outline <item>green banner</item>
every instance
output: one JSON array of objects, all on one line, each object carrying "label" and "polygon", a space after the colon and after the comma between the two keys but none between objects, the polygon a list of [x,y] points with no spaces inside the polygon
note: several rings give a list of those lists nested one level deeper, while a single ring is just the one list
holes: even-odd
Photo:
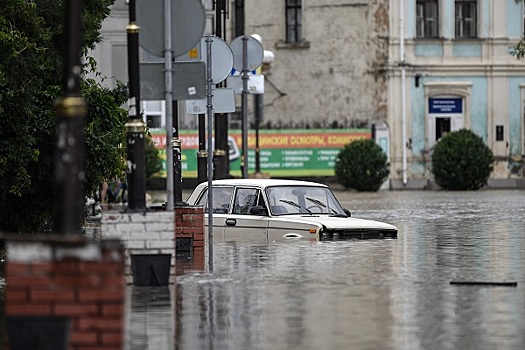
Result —
[{"label": "green banner", "polygon": [[[273,177],[318,176],[333,176],[335,159],[341,148],[355,140],[365,138],[371,138],[370,129],[305,129],[303,130],[261,130],[259,134],[260,164],[261,172],[266,173]],[[188,178],[197,178],[197,172],[198,130],[181,131],[179,137],[182,142],[182,176]],[[241,169],[242,135],[240,130],[230,130],[228,139],[230,166],[230,174],[234,176],[241,176]],[[166,177],[166,136],[165,131],[150,131],[154,141],[161,151],[161,156],[164,160],[164,168],[160,175]],[[252,174],[255,170],[255,150],[256,140],[254,131],[250,131],[248,137],[248,172]]]}]

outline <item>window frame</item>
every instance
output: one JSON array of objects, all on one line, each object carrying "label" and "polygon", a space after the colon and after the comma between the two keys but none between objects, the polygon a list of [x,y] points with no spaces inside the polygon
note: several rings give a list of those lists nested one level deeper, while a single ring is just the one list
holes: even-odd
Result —
[{"label": "window frame", "polygon": [[[455,8],[454,6],[455,14],[455,38],[460,39],[468,39],[477,38],[479,29],[478,26],[478,0],[455,0]],[[471,13],[467,15],[464,14],[470,10]]]},{"label": "window frame", "polygon": [[[439,0],[416,0],[416,38],[421,39],[432,39],[439,38],[440,32],[440,11]],[[435,17],[432,16],[430,8],[431,4],[435,6]],[[422,30],[418,29],[422,26]],[[433,30],[436,34],[432,34]],[[422,13],[420,14],[420,8]]]},{"label": "window frame", "polygon": [[[234,186],[229,185],[227,186],[212,186],[212,196],[213,204],[212,209],[214,214],[229,214],[231,210],[233,197],[235,190]],[[206,215],[208,212],[208,187],[204,188],[196,202],[196,206],[204,206]],[[225,201],[221,201],[222,197],[226,198],[226,192],[228,192],[229,199],[227,203]]]},{"label": "window frame", "polygon": [[298,44],[304,41],[303,33],[303,25],[302,0],[285,0],[285,42],[291,44]]}]

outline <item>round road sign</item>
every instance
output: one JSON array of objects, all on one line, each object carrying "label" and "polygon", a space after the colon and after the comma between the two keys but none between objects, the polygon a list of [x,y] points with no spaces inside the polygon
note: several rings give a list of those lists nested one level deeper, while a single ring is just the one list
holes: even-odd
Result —
[{"label": "round road sign", "polygon": [[[251,36],[238,36],[231,42],[230,46],[234,56],[234,61],[233,66],[237,71],[241,71],[245,68],[250,71],[257,69],[263,62],[264,52],[263,48],[261,44],[258,40]],[[243,62],[243,52],[245,42],[247,46],[247,62]]]},{"label": "round road sign", "polygon": [[230,47],[224,40],[218,37],[209,35],[211,36],[202,36],[200,44],[202,52],[201,59],[207,64],[207,44],[208,37],[211,41],[211,54],[212,84],[217,84],[226,79],[231,72],[233,67],[234,56]]},{"label": "round road sign", "polygon": [[[205,12],[201,0],[171,0],[171,30],[173,55],[176,56],[186,53],[198,43],[204,32],[205,28]],[[164,56],[164,33],[165,29],[164,20],[164,0],[136,0],[137,23],[140,27],[139,36],[139,43],[142,48],[149,52],[158,56]]]}]

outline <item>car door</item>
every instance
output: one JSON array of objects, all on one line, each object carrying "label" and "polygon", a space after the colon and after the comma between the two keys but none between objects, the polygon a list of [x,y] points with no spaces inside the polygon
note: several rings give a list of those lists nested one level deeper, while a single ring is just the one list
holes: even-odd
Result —
[{"label": "car door", "polygon": [[[224,241],[224,229],[226,225],[226,220],[230,211],[234,190],[234,186],[214,186],[212,194],[213,209],[212,213],[213,225],[213,230],[214,240],[219,241]],[[208,189],[205,189],[196,203],[195,205],[204,206],[205,210],[205,230],[208,231]]]},{"label": "car door", "polygon": [[268,237],[267,233],[268,223],[268,211],[260,189],[245,187],[237,187],[235,191],[231,213],[225,220],[225,232],[224,236],[226,241],[240,241],[268,243]]}]

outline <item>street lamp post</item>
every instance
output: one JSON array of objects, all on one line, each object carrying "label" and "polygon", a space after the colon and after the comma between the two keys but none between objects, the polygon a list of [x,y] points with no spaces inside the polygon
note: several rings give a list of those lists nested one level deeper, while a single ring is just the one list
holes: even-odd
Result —
[{"label": "street lamp post", "polygon": [[136,0],[129,0],[129,23],[126,29],[127,33],[128,51],[128,68],[129,90],[130,94],[129,103],[129,116],[125,128],[127,136],[127,166],[128,198],[128,209],[132,211],[140,211],[145,210],[145,126],[140,113],[139,52],[139,27],[136,23]]},{"label": "street lamp post", "polygon": [[66,4],[64,33],[66,38],[64,89],[63,96],[57,99],[55,106],[58,120],[57,133],[55,171],[54,228],[57,233],[64,234],[81,234],[81,219],[83,208],[83,201],[84,155],[84,118],[87,113],[86,101],[81,97],[80,90],[81,58],[82,28],[82,5],[80,1],[68,0]]}]

